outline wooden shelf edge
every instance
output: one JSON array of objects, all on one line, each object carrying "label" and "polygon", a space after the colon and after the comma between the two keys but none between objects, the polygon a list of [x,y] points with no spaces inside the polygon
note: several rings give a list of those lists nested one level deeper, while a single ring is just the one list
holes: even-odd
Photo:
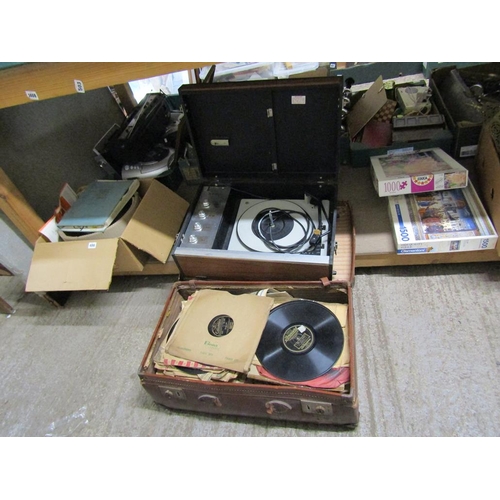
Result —
[{"label": "wooden shelf edge", "polygon": [[496,249],[491,250],[487,250],[467,252],[425,254],[412,254],[400,255],[393,253],[355,255],[355,268],[372,267],[397,266],[402,265],[418,265],[441,264],[460,263],[483,262],[489,262],[500,261],[500,257]]},{"label": "wooden shelf edge", "polygon": [[[75,80],[82,82],[85,91],[126,83],[132,81],[185,70],[200,68],[214,64],[213,62],[49,62],[45,63],[28,63],[10,67],[0,70],[0,87],[2,91],[0,97],[0,109],[13,106],[66,95],[78,93]],[[26,92],[35,92],[38,99],[30,99]]]}]

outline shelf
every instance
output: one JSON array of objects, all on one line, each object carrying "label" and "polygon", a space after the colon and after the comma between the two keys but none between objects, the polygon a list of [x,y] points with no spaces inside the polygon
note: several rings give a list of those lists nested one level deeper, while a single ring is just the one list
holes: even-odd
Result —
[{"label": "shelf", "polygon": [[127,83],[132,81],[180,71],[204,67],[216,63],[208,62],[51,62],[47,63],[28,63],[8,67],[0,70],[0,87],[2,91],[0,95],[0,108],[4,108],[37,101],[29,98],[26,92],[35,92],[39,100],[48,99],[77,93],[77,85],[74,80],[82,82],[85,91]]},{"label": "shelf", "polygon": [[[481,251],[430,254],[426,255],[419,254],[397,255],[391,231],[387,207],[387,199],[378,197],[370,179],[369,169],[346,166],[341,166],[339,187],[339,199],[348,201],[351,208],[355,230],[355,268],[372,267],[477,262],[487,262],[500,261],[500,257],[497,249]],[[44,223],[34,212],[0,168],[0,209],[4,211],[27,239],[34,245],[38,236],[38,230]],[[150,274],[176,274],[176,269],[172,262],[171,265],[150,266]]]},{"label": "shelf", "polygon": [[[214,64],[210,62],[147,62],[143,63],[123,62],[94,63],[90,62],[28,63],[0,69],[0,108],[7,107],[34,102],[26,95],[26,91],[35,91],[40,100],[77,93],[74,80],[81,81],[86,91],[179,71],[200,68]],[[356,233],[356,267],[368,267],[452,263],[500,261],[498,250],[433,254],[425,255],[397,255],[389,223],[386,200],[377,196],[370,179],[368,168],[355,168],[342,165],[340,174],[339,189],[339,199],[348,201],[351,205]],[[0,207],[11,219],[31,243],[35,243],[42,222],[0,169]],[[165,269],[156,269],[153,273],[163,273]]]}]

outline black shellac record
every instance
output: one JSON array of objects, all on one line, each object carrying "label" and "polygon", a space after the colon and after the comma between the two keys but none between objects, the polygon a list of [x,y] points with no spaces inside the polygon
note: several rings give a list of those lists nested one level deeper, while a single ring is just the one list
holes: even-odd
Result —
[{"label": "black shellac record", "polygon": [[256,355],[263,367],[275,377],[292,382],[301,382],[314,379],[328,372],[339,358],[344,346],[344,335],[338,318],[327,308],[321,304],[311,300],[299,299],[284,303],[276,307],[271,311],[259,344]]}]

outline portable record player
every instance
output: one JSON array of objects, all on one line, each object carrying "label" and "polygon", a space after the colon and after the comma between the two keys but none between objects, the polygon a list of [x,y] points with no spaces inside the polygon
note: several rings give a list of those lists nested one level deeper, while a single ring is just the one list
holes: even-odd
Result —
[{"label": "portable record player", "polygon": [[182,86],[179,91],[191,141],[197,154],[198,167],[190,170],[189,182],[200,184],[199,192],[181,230],[173,255],[182,277],[212,279],[265,279],[270,276],[276,279],[313,279],[334,274],[337,190],[342,82],[339,77],[186,85]]},{"label": "portable record player", "polygon": [[[191,180],[199,183],[197,196],[184,222],[173,255],[181,273],[181,280],[173,285],[141,363],[138,374],[143,387],[157,403],[168,408],[208,413],[330,425],[356,426],[359,418],[351,285],[354,275],[354,230],[349,203],[337,199],[338,147],[342,83],[340,78],[316,78],[228,84],[203,84],[181,87],[180,93],[199,164],[193,167]],[[276,294],[284,303],[272,309],[249,372],[235,376],[207,371],[187,354],[185,359],[171,359],[168,343],[178,331],[183,317],[191,312],[198,291],[222,291],[234,294]],[[233,318],[214,310],[207,320],[199,319],[205,337],[217,325],[229,339]],[[220,340],[213,338],[201,346],[206,356]],[[271,354],[279,350],[278,359]]]}]

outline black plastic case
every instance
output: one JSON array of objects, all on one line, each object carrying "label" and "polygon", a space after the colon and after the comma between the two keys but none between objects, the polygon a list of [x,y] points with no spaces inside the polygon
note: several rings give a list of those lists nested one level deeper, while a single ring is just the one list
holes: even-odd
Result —
[{"label": "black plastic case", "polygon": [[[334,275],[335,234],[339,159],[339,142],[341,119],[342,79],[337,77],[203,84],[181,86],[179,91],[192,143],[197,154],[197,164],[189,174],[190,183],[198,183],[200,191],[182,227],[173,255],[183,278],[258,280],[270,279],[289,280],[309,280]],[[327,255],[262,254],[250,251],[234,251],[228,248],[228,235],[233,231],[237,208],[241,200],[259,197],[278,200],[307,200],[319,206],[321,199],[327,203],[329,230]]]}]

